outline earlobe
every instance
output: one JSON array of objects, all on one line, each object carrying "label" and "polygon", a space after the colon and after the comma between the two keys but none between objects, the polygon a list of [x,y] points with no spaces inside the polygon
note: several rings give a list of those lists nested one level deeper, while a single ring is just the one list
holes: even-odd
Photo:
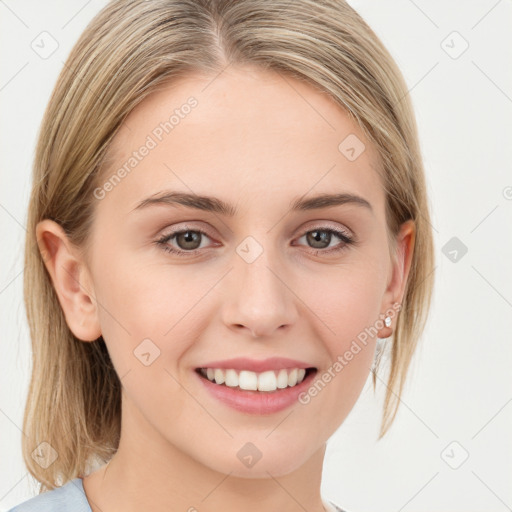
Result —
[{"label": "earlobe", "polygon": [[80,255],[79,250],[72,244],[61,226],[57,223],[49,219],[44,219],[37,224],[36,231],[37,244],[45,265],[51,278],[53,286],[56,292],[68,326],[77,338],[84,341],[93,341],[99,338],[101,334],[94,292],[88,278],[88,270]]}]

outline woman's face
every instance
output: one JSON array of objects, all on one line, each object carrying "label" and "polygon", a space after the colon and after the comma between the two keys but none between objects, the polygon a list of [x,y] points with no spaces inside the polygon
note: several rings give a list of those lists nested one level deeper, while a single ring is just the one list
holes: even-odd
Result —
[{"label": "woman's face", "polygon": [[[319,450],[350,413],[367,379],[373,361],[376,338],[372,327],[382,328],[383,313],[402,299],[403,267],[390,259],[385,220],[385,197],[378,171],[378,157],[357,126],[328,96],[297,80],[250,68],[232,68],[215,77],[190,76],[147,97],[129,116],[114,140],[111,165],[95,194],[97,202],[87,261],[88,288],[96,308],[85,324],[97,326],[106,343],[123,388],[123,432],[144,455],[150,449],[162,454],[170,445],[205,466],[224,473],[253,478],[285,474],[302,465]],[[315,374],[308,372],[297,397],[292,388],[271,392],[235,390],[227,385],[208,383],[196,370],[235,358],[246,358],[257,362],[275,357],[290,358],[301,363],[278,363],[272,368],[315,367]],[[313,201],[318,195],[345,195],[345,201]],[[171,194],[194,195],[181,203],[172,202]],[[224,402],[216,393],[221,387],[236,404]],[[168,195],[168,200],[146,201]],[[243,368],[227,362],[225,368]]]}]

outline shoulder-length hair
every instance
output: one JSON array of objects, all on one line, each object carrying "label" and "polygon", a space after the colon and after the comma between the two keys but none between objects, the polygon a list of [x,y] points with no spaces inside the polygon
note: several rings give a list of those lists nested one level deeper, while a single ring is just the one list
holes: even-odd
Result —
[{"label": "shoulder-length hair", "polygon": [[[106,462],[118,448],[121,420],[121,385],[109,357],[103,338],[88,343],[78,340],[69,329],[36,240],[36,224],[47,217],[59,223],[76,247],[86,246],[95,208],[94,189],[98,186],[110,144],[127,115],[148,95],[176,78],[198,71],[214,76],[230,65],[253,65],[303,80],[329,95],[345,110],[379,152],[382,181],[386,192],[386,218],[391,248],[402,223],[412,218],[416,225],[415,243],[409,277],[393,335],[390,339],[390,368],[379,436],[383,437],[395,418],[409,366],[426,322],[432,294],[434,257],[433,239],[423,165],[419,146],[416,123],[405,80],[389,52],[360,15],[343,0],[112,0],[93,18],[74,46],[60,74],[42,121],[34,161],[25,251],[24,297],[32,345],[32,373],[24,416],[23,458],[29,471],[41,484],[41,493],[86,473],[91,461]],[[35,448],[46,441],[59,457],[45,469],[30,456]],[[377,365],[372,377],[374,392],[376,384]]]}]

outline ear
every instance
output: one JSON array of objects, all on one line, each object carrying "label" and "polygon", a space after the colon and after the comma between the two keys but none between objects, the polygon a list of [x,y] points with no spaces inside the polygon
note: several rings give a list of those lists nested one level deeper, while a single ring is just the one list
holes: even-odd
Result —
[{"label": "ear", "polygon": [[59,224],[49,219],[44,219],[37,224],[36,233],[37,243],[47,269],[50,275],[66,320],[67,325],[77,338],[84,341],[96,341],[101,335],[97,305],[88,268],[80,255],[80,251],[71,243],[63,229]]},{"label": "ear", "polygon": [[[402,303],[409,274],[414,249],[416,232],[415,225],[413,220],[408,220],[402,224],[399,232],[396,238],[396,251],[392,258],[391,276],[384,295],[381,307],[382,312],[389,310],[397,310],[393,306]],[[393,330],[393,326],[396,322],[397,314],[391,316],[391,325],[382,329],[379,334],[379,338],[385,338],[390,336]]]}]

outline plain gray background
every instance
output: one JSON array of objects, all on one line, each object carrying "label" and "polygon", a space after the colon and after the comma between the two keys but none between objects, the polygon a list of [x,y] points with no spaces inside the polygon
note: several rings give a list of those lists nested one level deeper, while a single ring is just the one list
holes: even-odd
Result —
[{"label": "plain gray background", "polygon": [[[328,443],[321,494],[352,512],[469,512],[474,511],[499,512],[512,509],[512,389],[510,371],[512,364],[512,165],[512,57],[512,0],[467,1],[355,0],[348,2],[362,15],[392,53],[405,77],[416,112],[432,207],[436,249],[436,287],[430,319],[413,365],[396,422],[382,441],[376,442],[385,385],[374,397],[369,380],[352,412]],[[30,343],[23,302],[23,250],[31,168],[37,131],[49,96],[70,49],[91,18],[107,3],[103,1],[72,1],[0,0],[0,128],[1,158],[0,219],[1,232],[0,315],[2,329],[0,371],[0,510],[6,510],[34,494],[37,487],[25,469],[21,456],[22,417],[30,370]],[[59,43],[55,52],[43,59],[32,47],[45,30]],[[462,255],[462,243],[468,250]]]}]

